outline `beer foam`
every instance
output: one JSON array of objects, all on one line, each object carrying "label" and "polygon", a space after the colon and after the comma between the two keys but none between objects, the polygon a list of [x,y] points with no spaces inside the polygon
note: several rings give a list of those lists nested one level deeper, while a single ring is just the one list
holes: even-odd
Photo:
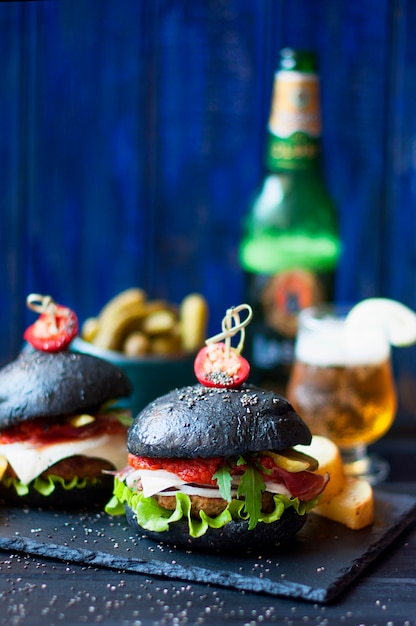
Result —
[{"label": "beer foam", "polygon": [[359,332],[352,333],[344,324],[331,321],[322,325],[319,329],[315,328],[313,332],[307,329],[300,329],[296,343],[295,352],[297,359],[308,364],[322,366],[349,366],[378,364],[388,359],[390,354],[390,346],[384,334],[377,329],[367,327]]}]

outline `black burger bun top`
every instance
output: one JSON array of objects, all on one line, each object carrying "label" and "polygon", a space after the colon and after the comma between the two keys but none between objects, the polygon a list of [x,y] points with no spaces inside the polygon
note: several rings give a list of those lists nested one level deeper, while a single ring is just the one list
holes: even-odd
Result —
[{"label": "black burger bun top", "polygon": [[49,417],[68,414],[97,407],[109,400],[127,396],[132,392],[129,380],[121,370],[109,362],[90,355],[80,354],[64,351],[52,353],[34,350],[22,353],[18,358],[0,370],[0,427],[5,428],[26,420],[30,420],[40,417]]},{"label": "black burger bun top", "polygon": [[175,390],[150,403],[135,419],[129,430],[127,448],[133,455],[140,456],[175,458],[205,458],[236,455],[267,450],[278,451],[300,444],[307,445],[311,442],[311,431],[285,398],[272,392],[249,385],[244,385],[236,389],[208,387],[199,384]]}]

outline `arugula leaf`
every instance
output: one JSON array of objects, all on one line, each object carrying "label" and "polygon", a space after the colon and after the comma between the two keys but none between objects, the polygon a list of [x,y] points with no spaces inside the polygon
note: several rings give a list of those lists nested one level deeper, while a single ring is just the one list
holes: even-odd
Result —
[{"label": "arugula leaf", "polygon": [[241,477],[241,480],[237,492],[238,497],[244,496],[245,498],[244,510],[249,515],[249,530],[255,528],[260,517],[262,504],[262,494],[265,489],[265,483],[262,476],[252,465],[248,463],[245,471]]},{"label": "arugula leaf", "polygon": [[128,413],[124,413],[122,414],[118,414],[117,417],[118,421],[124,426],[127,428],[129,428],[133,421],[132,415]]},{"label": "arugula leaf", "polygon": [[112,409],[111,412],[113,412],[120,423],[127,428],[132,424],[133,420],[133,418],[130,410],[126,409]]},{"label": "arugula leaf", "polygon": [[231,491],[232,478],[230,469],[226,464],[217,470],[213,475],[213,479],[217,479],[217,485],[219,489],[221,497],[229,502],[232,500]]}]

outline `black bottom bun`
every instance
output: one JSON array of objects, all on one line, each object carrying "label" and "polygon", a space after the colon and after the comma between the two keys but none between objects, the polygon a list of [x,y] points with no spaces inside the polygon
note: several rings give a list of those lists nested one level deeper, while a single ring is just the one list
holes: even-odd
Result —
[{"label": "black bottom bun", "polygon": [[213,552],[236,552],[248,554],[254,550],[266,548],[269,552],[287,544],[305,524],[308,515],[299,516],[293,507],[286,509],[279,521],[269,524],[259,522],[253,530],[248,530],[248,521],[233,521],[218,529],[209,528],[205,534],[197,538],[189,536],[188,524],[185,519],[171,524],[168,531],[158,532],[147,530],[138,525],[133,511],[125,502],[124,506],[126,513],[127,521],[142,535],[154,540],[184,548]]},{"label": "black bottom bun", "polygon": [[21,507],[26,507],[59,510],[102,510],[104,506],[111,496],[114,478],[109,475],[103,477],[99,483],[91,484],[81,488],[74,488],[66,491],[60,484],[56,484],[55,489],[50,495],[46,496],[41,494],[32,487],[29,487],[29,493],[23,496],[19,496],[13,486],[9,487],[0,482],[0,498],[10,504]]}]

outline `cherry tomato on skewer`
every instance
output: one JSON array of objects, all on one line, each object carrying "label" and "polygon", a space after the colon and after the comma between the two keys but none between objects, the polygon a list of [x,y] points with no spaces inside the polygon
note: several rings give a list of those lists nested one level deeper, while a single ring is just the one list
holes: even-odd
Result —
[{"label": "cherry tomato on skewer", "polygon": [[65,349],[78,332],[78,320],[76,314],[69,308],[61,305],[55,304],[53,310],[41,313],[36,322],[27,328],[23,335],[24,339],[36,349],[48,352],[55,352]]},{"label": "cherry tomato on skewer", "polygon": [[205,386],[210,387],[224,387],[233,388],[241,386],[247,379],[250,371],[250,366],[247,360],[239,354],[235,348],[229,346],[228,351],[225,344],[221,342],[208,345],[201,349],[197,355],[194,364],[194,372],[199,382]]}]

